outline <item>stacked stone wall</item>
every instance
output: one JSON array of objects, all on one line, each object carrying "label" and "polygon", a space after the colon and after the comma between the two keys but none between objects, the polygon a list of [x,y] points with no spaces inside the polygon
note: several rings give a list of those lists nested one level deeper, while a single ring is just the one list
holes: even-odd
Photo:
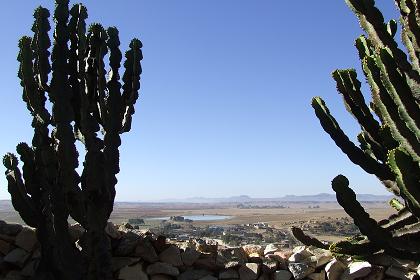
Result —
[{"label": "stacked stone wall", "polygon": [[[191,240],[187,242],[172,243],[162,236],[156,236],[149,232],[144,232],[134,229],[127,224],[118,227],[109,222],[106,229],[111,242],[112,256],[112,269],[115,279],[128,280],[210,280],[223,279],[260,280],[291,280],[295,279],[322,280],[341,280],[364,279],[368,280],[395,279],[419,279],[419,264],[391,258],[383,254],[378,254],[364,261],[343,257],[333,257],[329,251],[311,247],[299,246],[293,249],[282,249],[272,243],[266,246],[250,245],[232,248],[228,247],[208,244],[200,240]],[[33,229],[17,224],[9,224],[0,220],[0,279],[16,280],[31,279],[38,265],[41,255],[40,247]],[[70,233],[78,248],[83,247],[83,228],[78,224],[70,226]]]}]

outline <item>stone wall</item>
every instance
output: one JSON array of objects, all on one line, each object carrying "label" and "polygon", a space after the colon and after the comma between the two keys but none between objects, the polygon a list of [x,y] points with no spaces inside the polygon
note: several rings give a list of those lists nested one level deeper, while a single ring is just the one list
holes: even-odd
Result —
[{"label": "stone wall", "polygon": [[[205,280],[226,279],[261,280],[286,280],[299,279],[322,280],[340,280],[363,279],[369,280],[392,279],[419,279],[419,268],[418,263],[400,261],[381,254],[373,256],[368,261],[357,261],[346,258],[334,258],[329,251],[316,248],[301,246],[297,247],[292,250],[278,248],[274,243],[266,246],[250,245],[232,248],[207,244],[201,240],[193,240],[176,244],[168,242],[164,237],[136,230],[128,225],[116,226],[109,222],[106,231],[110,238],[113,253],[112,264],[115,279],[130,280]],[[33,229],[0,221],[0,279],[30,279],[36,269],[41,254],[35,233]],[[70,233],[77,246],[83,234],[83,228],[78,224],[70,226]]]}]

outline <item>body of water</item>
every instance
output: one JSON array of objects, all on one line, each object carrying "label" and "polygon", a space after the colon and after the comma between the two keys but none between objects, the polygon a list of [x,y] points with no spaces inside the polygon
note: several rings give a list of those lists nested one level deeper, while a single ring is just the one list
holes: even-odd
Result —
[{"label": "body of water", "polygon": [[[181,216],[185,219],[187,219],[195,221],[209,221],[224,220],[232,218],[232,216],[218,215],[184,215],[186,216]],[[168,216],[166,217],[158,217],[150,218],[147,220],[168,220],[171,218]]]}]

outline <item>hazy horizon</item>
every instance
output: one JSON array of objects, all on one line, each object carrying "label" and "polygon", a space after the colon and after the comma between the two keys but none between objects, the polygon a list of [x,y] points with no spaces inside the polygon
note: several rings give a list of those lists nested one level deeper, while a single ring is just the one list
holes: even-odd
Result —
[{"label": "hazy horizon", "polygon": [[[389,194],[375,177],[366,173],[347,158],[322,129],[310,105],[312,96],[322,96],[346,133],[354,142],[360,129],[357,123],[346,111],[331,75],[332,70],[339,68],[357,68],[360,80],[364,81],[354,41],[362,32],[356,17],[345,4],[344,0],[310,1],[294,3],[274,0],[190,1],[142,1],[132,0],[105,3],[88,0],[82,2],[87,6],[89,14],[88,23],[97,21],[107,26],[118,26],[121,37],[121,49],[125,51],[131,37],[137,37],[144,43],[140,96],[135,108],[132,131],[122,137],[120,172],[116,201],[173,199],[189,197],[227,197],[245,194],[255,197],[279,197],[289,194],[333,193],[329,182],[338,174],[346,175],[356,193]],[[7,4],[8,8],[0,22],[5,28],[0,47],[3,63],[0,78],[4,98],[0,104],[0,126],[3,132],[0,141],[0,154],[15,152],[15,145],[22,141],[30,143],[32,138],[31,118],[21,97],[22,92],[17,75],[18,64],[16,60],[18,38],[23,35],[31,35],[33,9],[41,4],[53,11],[53,1],[42,0],[38,1],[16,0]],[[397,17],[396,9],[391,1],[376,1],[386,20]],[[0,175],[0,199],[10,199],[5,176]],[[364,84],[365,96],[370,100],[369,88]],[[2,174],[6,169],[1,165]]]}]

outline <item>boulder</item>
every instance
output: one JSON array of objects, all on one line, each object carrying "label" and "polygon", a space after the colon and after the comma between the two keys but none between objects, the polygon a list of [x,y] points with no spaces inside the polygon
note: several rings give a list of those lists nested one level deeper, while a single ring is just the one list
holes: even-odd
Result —
[{"label": "boulder", "polygon": [[239,268],[238,272],[241,280],[254,280],[258,278],[259,271],[260,269],[260,265],[256,263],[246,263]]},{"label": "boulder", "polygon": [[288,267],[290,271],[293,275],[296,280],[302,279],[312,273],[315,272],[315,267],[309,263],[303,262],[297,262],[293,263],[289,263]]},{"label": "boulder", "polygon": [[169,264],[160,262],[156,262],[156,263],[151,264],[147,267],[146,271],[148,275],[162,274],[172,276],[177,276],[180,274],[178,268],[175,267]]},{"label": "boulder", "polygon": [[228,262],[223,266],[226,268],[226,269],[238,267],[243,264],[237,261],[230,261]]},{"label": "boulder", "polygon": [[8,280],[24,280],[25,278],[25,277],[21,275],[20,271],[14,270],[8,272],[5,278],[3,278],[1,279]]},{"label": "boulder", "polygon": [[159,258],[152,244],[148,239],[144,239],[139,242],[136,247],[134,252],[134,256],[138,256],[147,261],[148,262],[152,263],[156,262],[160,259]]},{"label": "boulder", "polygon": [[183,272],[178,276],[177,275],[177,280],[197,280],[202,278],[208,275],[211,275],[211,272],[207,270],[201,269],[190,269]]},{"label": "boulder", "polygon": [[258,277],[258,280],[272,280],[272,277],[269,275],[271,274],[263,273]]},{"label": "boulder", "polygon": [[391,266],[386,269],[385,274],[386,276],[396,278],[403,280],[411,280],[414,278],[415,274],[416,273],[411,272],[407,272],[402,270],[402,269],[394,267],[395,266]]},{"label": "boulder", "polygon": [[365,280],[381,280],[384,278],[385,272],[385,268],[381,266],[377,266],[375,264],[372,268],[371,272],[366,276],[360,279]]},{"label": "boulder", "polygon": [[112,257],[111,262],[111,267],[113,272],[115,272],[126,266],[128,266],[140,261],[140,258],[124,257]]},{"label": "boulder", "polygon": [[224,268],[225,266],[225,264],[218,263],[217,261],[217,257],[213,254],[201,254],[199,258],[195,261],[194,266],[198,268],[207,269],[207,270],[216,271]]},{"label": "boulder", "polygon": [[7,255],[13,248],[13,246],[8,242],[4,241],[0,239],[0,253],[4,255]]},{"label": "boulder", "polygon": [[328,263],[325,268],[328,280],[336,280],[340,279],[341,275],[343,274],[346,267],[342,262],[336,259],[334,259]]},{"label": "boulder", "polygon": [[4,221],[0,220],[0,234],[2,234],[10,236],[15,236],[22,230],[23,226],[19,224],[13,224],[7,223]]},{"label": "boulder", "polygon": [[15,241],[15,245],[27,251],[27,252],[31,252],[34,249],[38,242],[35,231],[29,228],[24,227],[17,235]]},{"label": "boulder", "polygon": [[234,269],[227,269],[225,270],[220,272],[219,275],[219,279],[239,279],[239,273]]},{"label": "boulder", "polygon": [[308,275],[307,278],[313,280],[325,280],[326,277],[325,272],[326,271],[322,271],[318,273],[315,272]]},{"label": "boulder", "polygon": [[9,252],[3,259],[3,261],[14,265],[22,268],[29,257],[30,255],[28,252],[21,248],[15,248],[15,249]]},{"label": "boulder", "polygon": [[150,278],[150,280],[170,280],[174,279],[170,276],[162,274],[154,274],[156,275],[151,275]]},{"label": "boulder", "polygon": [[277,245],[270,243],[272,244],[268,244],[265,248],[264,251],[264,255],[271,254],[279,250],[279,247],[278,249]]},{"label": "boulder", "polygon": [[277,270],[278,266],[278,262],[274,260],[270,259],[264,259],[262,263],[262,272],[265,273],[271,273]]},{"label": "boulder", "polygon": [[136,264],[131,266],[127,266],[123,268],[119,271],[118,279],[123,280],[149,280],[149,278],[147,274],[143,271],[143,265],[142,263],[138,263]]},{"label": "boulder", "polygon": [[365,261],[360,261],[358,262],[351,262],[340,277],[340,280],[351,280],[367,276],[371,271],[373,266],[369,263]]},{"label": "boulder", "polygon": [[151,241],[155,249],[158,254],[162,252],[170,246],[170,245],[166,243],[166,237],[162,235],[160,235],[155,239],[151,239]]},{"label": "boulder", "polygon": [[69,226],[69,232],[71,240],[74,243],[81,238],[85,231],[85,229],[78,223],[76,223]]},{"label": "boulder", "polygon": [[237,261],[242,264],[246,263],[247,261],[247,255],[243,248],[241,247],[233,247],[235,248],[231,248],[221,249],[219,252],[222,256],[226,258],[228,262],[231,261]]},{"label": "boulder", "polygon": [[294,250],[294,253],[288,258],[289,262],[302,262],[307,259],[314,255],[304,246],[299,246],[297,250]]},{"label": "boulder", "polygon": [[135,228],[131,225],[131,224],[127,222],[128,223],[123,223],[121,226],[125,229],[130,229],[131,230]]},{"label": "boulder", "polygon": [[199,258],[201,253],[196,250],[192,248],[186,248],[184,252],[181,253],[181,258],[183,262],[186,266],[192,266],[195,261]]},{"label": "boulder", "polygon": [[177,246],[173,245],[170,245],[170,246],[159,254],[159,260],[162,262],[168,263],[173,265],[174,266],[179,267],[183,265],[183,262],[181,258],[180,250]]},{"label": "boulder", "polygon": [[120,241],[117,247],[114,251],[114,255],[117,256],[129,256],[135,250],[138,243],[140,239],[140,236],[132,232],[127,232],[127,233],[123,235],[120,239]]},{"label": "boulder", "polygon": [[293,276],[291,272],[287,270],[279,270],[274,273],[274,280],[290,280],[292,277]]},{"label": "boulder", "polygon": [[199,279],[197,280],[217,280],[219,279],[211,275],[208,275]]},{"label": "boulder", "polygon": [[249,245],[245,245],[242,247],[246,254],[246,255],[257,254],[257,256],[263,256],[264,254],[264,248],[262,246],[258,245],[247,244]]},{"label": "boulder", "polygon": [[120,239],[122,235],[122,234],[112,222],[108,222],[105,228],[105,231],[107,235],[113,239]]},{"label": "boulder", "polygon": [[34,259],[32,260],[27,262],[27,263],[23,268],[21,271],[21,275],[29,278],[34,276],[36,270],[39,264],[40,259]]}]

